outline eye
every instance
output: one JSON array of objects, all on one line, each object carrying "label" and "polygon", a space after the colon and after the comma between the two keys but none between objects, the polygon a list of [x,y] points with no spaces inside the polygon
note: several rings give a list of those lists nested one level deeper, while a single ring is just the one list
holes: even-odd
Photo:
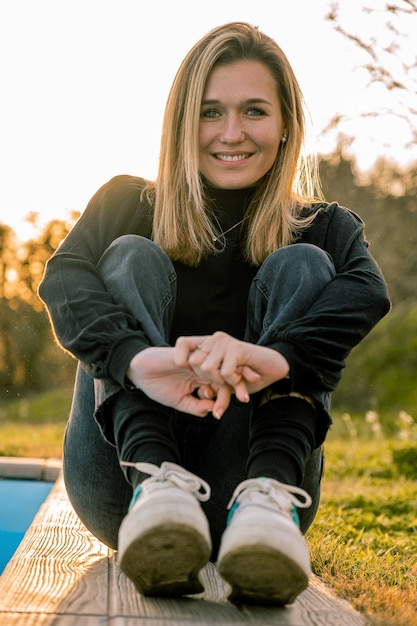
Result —
[{"label": "eye", "polygon": [[250,117],[261,117],[265,115],[266,114],[263,110],[259,108],[252,107],[246,111],[246,114]]},{"label": "eye", "polygon": [[213,109],[204,109],[206,110],[202,110],[201,115],[202,118],[210,119],[214,119],[218,117],[220,114],[217,110]]}]

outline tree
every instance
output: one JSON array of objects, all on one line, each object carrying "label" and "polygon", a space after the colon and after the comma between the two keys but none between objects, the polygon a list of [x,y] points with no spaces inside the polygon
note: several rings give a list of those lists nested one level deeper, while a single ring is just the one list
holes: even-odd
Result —
[{"label": "tree", "polygon": [[[362,59],[361,68],[367,72],[369,87],[379,91],[381,95],[379,107],[362,111],[361,116],[371,122],[383,116],[386,123],[388,119],[394,119],[404,131],[404,149],[416,148],[417,142],[417,58],[415,44],[415,34],[417,30],[417,0],[394,0],[390,2],[377,1],[360,6],[349,3],[333,2],[326,18],[334,25],[335,30],[339,33],[359,52]],[[344,115],[336,114],[327,126],[325,133],[337,129],[346,133],[350,120]]]},{"label": "tree", "polygon": [[[70,360],[53,342],[52,335],[46,313],[37,295],[38,286],[44,271],[46,262],[69,231],[71,223],[54,220],[47,224],[38,238],[20,244],[10,227],[0,224],[0,388],[11,391],[32,391],[44,388],[46,384],[60,384],[73,374]],[[71,217],[76,218],[77,213]]]},{"label": "tree", "polygon": [[[415,182],[417,178],[417,164],[413,164],[407,169],[400,168],[397,164],[383,160],[378,161],[366,176],[358,172],[355,161],[341,144],[334,153],[320,163],[320,172],[324,194],[329,201],[335,200],[357,212],[365,222],[367,238],[370,242],[370,250],[381,267],[389,288],[394,307],[403,302],[411,304],[416,301],[415,280],[417,272],[417,200],[415,194]],[[394,193],[395,188],[400,192]]]}]

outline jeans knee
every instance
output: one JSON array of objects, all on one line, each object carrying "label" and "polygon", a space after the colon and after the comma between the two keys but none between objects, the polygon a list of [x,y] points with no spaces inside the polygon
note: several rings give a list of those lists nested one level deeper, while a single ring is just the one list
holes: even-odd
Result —
[{"label": "jeans knee", "polygon": [[329,254],[324,250],[315,245],[307,243],[296,243],[278,249],[269,255],[262,265],[261,272],[270,273],[276,276],[277,271],[284,272],[288,270],[292,275],[309,275],[311,272],[313,275],[322,274],[330,279],[334,276],[335,270],[333,262]]},{"label": "jeans knee", "polygon": [[311,263],[320,263],[333,266],[333,263],[329,254],[324,250],[315,245],[307,243],[296,243],[278,249],[268,256],[263,265],[273,263],[278,263],[281,265],[284,263],[290,263],[292,265],[297,262],[297,266],[302,265],[306,265],[310,267]]},{"label": "jeans knee", "polygon": [[124,272],[130,268],[142,268],[142,271],[153,273],[163,272],[164,275],[172,276],[175,272],[171,261],[164,251],[151,240],[139,235],[131,234],[127,234],[114,239],[101,258],[98,265],[99,269],[105,273],[110,267],[112,274],[118,268]]},{"label": "jeans knee", "polygon": [[112,253],[121,254],[125,258],[128,256],[146,254],[159,254],[164,255],[163,251],[151,240],[139,235],[131,234],[127,234],[119,237],[112,241],[112,242],[104,254]]}]

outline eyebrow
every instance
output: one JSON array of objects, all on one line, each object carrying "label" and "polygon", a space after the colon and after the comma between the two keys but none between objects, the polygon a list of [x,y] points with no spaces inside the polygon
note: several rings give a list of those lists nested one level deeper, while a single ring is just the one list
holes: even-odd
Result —
[{"label": "eyebrow", "polygon": [[[257,98],[250,98],[241,102],[244,104],[254,104],[261,103],[273,106],[272,102],[266,99],[259,97],[255,97]],[[222,104],[221,100],[215,99],[206,99],[202,101],[202,105],[207,105]]]}]

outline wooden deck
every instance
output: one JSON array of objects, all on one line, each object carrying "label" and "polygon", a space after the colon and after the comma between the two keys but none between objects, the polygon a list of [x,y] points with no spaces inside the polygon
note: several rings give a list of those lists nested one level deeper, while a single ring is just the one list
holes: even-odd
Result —
[{"label": "wooden deck", "polygon": [[62,478],[59,477],[51,493],[39,511],[20,546],[0,578],[0,626],[182,626],[213,625],[220,626],[249,624],[263,626],[362,626],[366,621],[344,601],[339,599],[314,576],[311,581],[309,588],[300,595],[295,604],[283,609],[248,605],[238,608],[227,601],[227,590],[212,564],[207,565],[204,571],[205,594],[181,599],[162,599],[144,598],[137,593],[133,585],[119,570],[116,555],[88,532],[76,516],[68,500]]}]

